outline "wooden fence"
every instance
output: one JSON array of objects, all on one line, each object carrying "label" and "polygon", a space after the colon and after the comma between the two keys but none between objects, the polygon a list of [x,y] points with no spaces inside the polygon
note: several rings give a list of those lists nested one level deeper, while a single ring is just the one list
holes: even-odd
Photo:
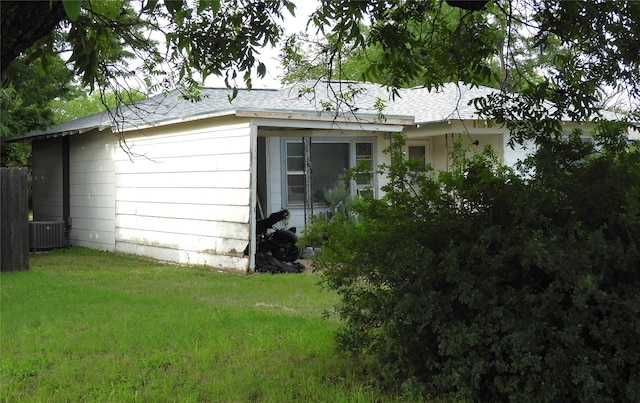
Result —
[{"label": "wooden fence", "polygon": [[0,271],[29,270],[29,241],[28,206],[28,195],[27,168],[0,168]]}]

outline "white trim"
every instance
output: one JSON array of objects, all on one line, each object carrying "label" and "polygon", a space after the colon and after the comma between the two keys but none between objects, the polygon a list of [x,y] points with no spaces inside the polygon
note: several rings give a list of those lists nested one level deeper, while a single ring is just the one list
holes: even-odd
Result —
[{"label": "white trim", "polygon": [[247,268],[248,273],[255,271],[256,236],[256,214],[255,207],[257,204],[257,197],[258,165],[257,161],[258,153],[257,135],[258,131],[258,126],[252,123],[250,126],[250,153],[251,157],[250,176],[251,190],[250,188],[249,223],[249,228],[250,232],[249,237],[249,264]]},{"label": "white trim", "polygon": [[[374,124],[362,122],[343,122],[336,120],[304,120],[272,119],[256,118],[251,120],[257,125],[263,127],[278,127],[287,128],[310,129],[317,129],[366,132],[402,132],[404,127],[402,124],[386,124],[382,123]],[[317,115],[308,114],[312,117]]]},{"label": "white trim", "polygon": [[[311,144],[321,143],[330,144],[349,144],[349,168],[355,167],[357,163],[355,145],[358,143],[368,143],[372,144],[372,163],[374,168],[379,164],[378,157],[378,146],[377,137],[365,136],[356,136],[342,137],[338,136],[322,137],[311,136]],[[287,177],[288,173],[286,160],[287,156],[286,144],[290,142],[302,142],[303,137],[280,137],[280,161],[282,167],[281,172],[281,190],[280,188],[283,208],[297,209],[305,207],[301,204],[289,204],[287,196]],[[371,179],[371,187],[374,193],[374,197],[378,197],[379,193],[377,176],[375,173]],[[357,184],[353,183],[355,181],[350,181],[349,186],[349,193],[353,196],[357,191]]]},{"label": "white trim", "polygon": [[402,148],[406,158],[409,158],[409,147],[414,147],[416,146],[425,148],[425,164],[429,165],[433,165],[432,146],[432,141],[429,137],[428,139],[416,139],[406,140],[406,145]]},{"label": "white trim", "polygon": [[122,133],[164,126],[225,116],[247,117],[252,118],[257,126],[267,126],[276,127],[351,130],[366,131],[380,131],[401,132],[406,125],[412,125],[414,121],[413,117],[403,116],[386,116],[384,122],[380,122],[378,115],[361,115],[337,116],[334,113],[315,113],[300,111],[282,111],[242,109],[215,112],[207,114],[201,114],[180,118],[154,122],[150,124],[133,124],[129,122],[125,122],[123,127],[111,126],[113,133]]},{"label": "white trim", "polygon": [[366,114],[361,113],[355,114],[356,113],[338,114],[332,111],[328,112],[319,111],[313,112],[300,110],[298,111],[294,110],[244,109],[240,108],[235,111],[237,117],[263,118],[270,120],[301,121],[321,121],[341,124],[346,123],[384,125],[400,125],[405,126],[414,124],[414,117],[406,115],[394,115],[384,116],[384,120],[381,120],[379,115],[370,113]]}]

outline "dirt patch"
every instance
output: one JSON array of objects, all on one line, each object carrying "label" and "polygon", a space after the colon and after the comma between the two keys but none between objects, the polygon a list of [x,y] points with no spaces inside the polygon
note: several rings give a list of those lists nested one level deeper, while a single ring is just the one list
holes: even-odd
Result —
[{"label": "dirt patch", "polygon": [[314,265],[312,260],[310,259],[298,259],[296,262],[301,264],[305,266],[305,269],[303,273],[308,274],[312,274],[316,275],[321,274],[317,271],[315,271]]}]

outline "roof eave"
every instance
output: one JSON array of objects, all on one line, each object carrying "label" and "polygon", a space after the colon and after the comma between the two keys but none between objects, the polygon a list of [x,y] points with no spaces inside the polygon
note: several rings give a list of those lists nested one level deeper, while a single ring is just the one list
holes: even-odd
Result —
[{"label": "roof eave", "polygon": [[22,136],[2,140],[7,143],[30,142],[36,140],[40,140],[50,138],[62,137],[67,136],[86,133],[95,130],[102,131],[112,127],[108,125],[98,125],[81,128],[57,132],[38,132],[29,134]]},{"label": "roof eave", "polygon": [[337,113],[334,111],[320,111],[314,112],[302,110],[278,110],[260,109],[238,108],[236,111],[236,116],[243,117],[306,122],[313,121],[340,123],[371,124],[382,125],[396,125],[409,126],[415,124],[413,116],[401,115],[387,115],[381,116],[377,114],[369,113]]},{"label": "roof eave", "polygon": [[242,118],[254,118],[287,121],[302,128],[309,126],[309,122],[320,122],[326,126],[326,124],[345,124],[372,125],[390,127],[390,131],[399,131],[398,127],[411,126],[415,124],[414,117],[403,115],[388,115],[382,116],[371,113],[341,113],[320,111],[316,112],[301,110],[280,110],[245,108],[238,108],[204,114],[198,114],[190,116],[156,121],[152,123],[141,124],[107,125],[93,125],[71,130],[52,132],[38,132],[15,138],[4,140],[8,142],[29,142],[37,140],[81,134],[95,130],[102,131],[109,128],[115,133],[122,133],[142,130],[159,127],[208,119],[227,116],[234,116]]}]

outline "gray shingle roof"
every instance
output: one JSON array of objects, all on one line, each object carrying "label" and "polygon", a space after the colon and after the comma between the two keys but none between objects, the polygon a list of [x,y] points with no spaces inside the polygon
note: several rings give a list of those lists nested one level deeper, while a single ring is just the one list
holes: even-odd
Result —
[{"label": "gray shingle roof", "polygon": [[392,99],[390,91],[383,86],[367,83],[347,82],[310,81],[279,90],[263,89],[239,89],[236,98],[230,103],[229,98],[233,90],[226,88],[205,88],[202,92],[202,100],[195,102],[185,99],[179,91],[173,91],[165,95],[156,95],[120,109],[89,116],[54,126],[47,130],[30,133],[22,139],[51,135],[62,135],[79,133],[98,128],[129,129],[137,127],[155,126],[179,121],[192,120],[228,113],[240,110],[302,112],[317,114],[321,111],[338,115],[377,115],[376,103],[380,100],[384,101],[385,107],[382,113],[387,116],[413,117],[416,123],[422,123],[444,121],[451,119],[476,119],[475,109],[467,104],[472,98],[486,95],[494,90],[485,87],[473,88],[448,84],[437,90],[430,91],[424,88],[401,89],[399,98]]},{"label": "gray shingle roof", "polygon": [[180,91],[172,91],[167,94],[156,95],[130,105],[125,105],[120,108],[99,113],[56,125],[46,130],[29,133],[22,138],[31,138],[49,135],[62,135],[80,133],[94,129],[114,128],[123,129],[134,127],[160,125],[164,122],[179,120],[189,120],[201,115],[229,112],[241,107],[255,107],[269,105],[269,100],[278,92],[274,90],[266,90],[256,89],[251,91],[239,90],[238,95],[231,104],[228,97],[232,94],[232,90],[225,88],[205,88],[202,93],[202,102],[192,102],[184,97]]},{"label": "gray shingle roof", "polygon": [[396,100],[391,106],[389,110],[395,113],[404,112],[402,113],[414,116],[415,123],[419,123],[438,122],[450,120],[472,120],[478,118],[476,110],[469,102],[476,98],[486,96],[498,90],[486,87],[476,87],[472,88],[465,85],[457,85],[453,83],[444,84],[443,88],[430,90],[426,88],[420,87],[409,89],[404,89],[400,91],[401,98]]}]

